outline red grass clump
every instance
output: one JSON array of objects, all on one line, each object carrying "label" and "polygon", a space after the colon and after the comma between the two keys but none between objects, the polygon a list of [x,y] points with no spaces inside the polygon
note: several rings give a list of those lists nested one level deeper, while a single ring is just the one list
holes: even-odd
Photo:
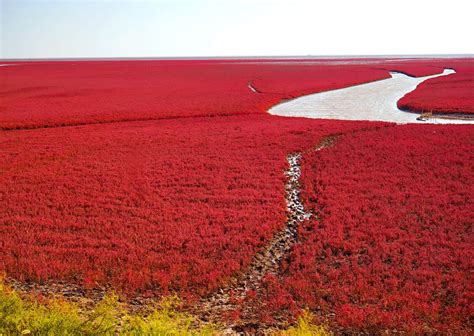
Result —
[{"label": "red grass clump", "polygon": [[464,61],[453,62],[452,66],[456,71],[456,73],[446,76],[431,79],[420,84],[417,89],[409,93],[399,100],[398,105],[400,109],[419,112],[431,112],[435,114],[449,114],[453,113],[462,114],[474,114],[474,59],[468,59]]},{"label": "red grass clump", "polygon": [[474,243],[472,233],[472,221],[474,217],[473,192],[474,174],[470,164],[474,159],[472,149],[474,145],[473,126],[443,126],[413,125],[386,128],[341,137],[334,147],[305,155],[302,164],[303,196],[306,204],[321,220],[309,220],[300,230],[298,243],[283,270],[282,283],[296,304],[309,307],[316,312],[322,321],[330,321],[336,328],[350,332],[378,333],[382,330],[401,330],[411,333],[442,333],[469,334],[474,288],[471,275],[474,268]]}]

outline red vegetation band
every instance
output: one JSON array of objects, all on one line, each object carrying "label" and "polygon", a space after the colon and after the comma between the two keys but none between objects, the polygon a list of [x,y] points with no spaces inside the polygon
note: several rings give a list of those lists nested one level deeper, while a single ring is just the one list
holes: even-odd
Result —
[{"label": "red vegetation band", "polygon": [[[442,68],[448,66],[461,69],[456,76],[468,76],[468,82],[462,82],[469,90],[472,86],[472,73],[464,74],[465,69],[469,69],[471,63],[454,60],[434,61],[381,61],[364,64],[355,64],[348,61],[344,64],[319,61],[314,64],[309,63],[299,64],[288,62],[281,64],[269,62],[243,62],[201,61],[171,62],[162,61],[56,62],[23,63],[0,68],[0,129],[12,129],[46,127],[137,120],[150,120],[199,116],[219,116],[264,113],[273,105],[283,100],[311,93],[344,87],[389,77],[387,70],[394,70],[417,76],[427,75],[441,72]],[[449,99],[448,109],[469,111],[465,105],[472,106],[472,94],[467,104],[463,98],[467,89],[463,87],[461,91],[442,89],[443,104]],[[429,108],[429,102],[417,103],[421,100],[415,95],[403,100],[403,107],[417,110]],[[434,96],[430,86],[422,91],[424,96]],[[262,93],[256,94],[248,88],[250,82]]]}]

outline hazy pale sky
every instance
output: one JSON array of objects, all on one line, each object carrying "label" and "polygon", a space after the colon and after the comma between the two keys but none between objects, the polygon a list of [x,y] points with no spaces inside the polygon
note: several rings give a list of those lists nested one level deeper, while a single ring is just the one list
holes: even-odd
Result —
[{"label": "hazy pale sky", "polygon": [[413,54],[437,54],[474,53],[472,14],[471,1],[459,0],[440,1],[432,0],[402,0],[390,1],[354,0],[350,1],[334,0],[320,1],[314,0],[94,0],[0,0],[0,58],[125,57],[219,56],[338,55]]}]

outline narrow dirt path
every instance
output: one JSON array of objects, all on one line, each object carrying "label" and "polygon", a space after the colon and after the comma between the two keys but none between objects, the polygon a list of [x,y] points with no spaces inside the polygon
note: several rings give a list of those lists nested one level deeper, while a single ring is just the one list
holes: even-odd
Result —
[{"label": "narrow dirt path", "polygon": [[[251,318],[254,314],[251,307],[235,302],[243,302],[249,292],[262,293],[262,279],[269,274],[278,275],[282,261],[289,255],[293,246],[298,240],[298,226],[313,215],[306,211],[300,197],[300,180],[301,172],[300,161],[303,153],[292,153],[287,156],[288,168],[285,172],[286,180],[285,189],[287,208],[287,219],[285,227],[274,235],[265,247],[255,255],[247,271],[239,277],[234,279],[225,287],[219,289],[211,295],[203,299],[195,310],[204,322],[222,320],[223,315],[236,309],[242,312],[242,316],[248,316],[243,321],[233,325],[228,325],[222,334],[229,335],[266,334],[268,327],[262,324],[257,320]],[[328,136],[321,141],[318,146],[312,149],[318,151],[333,145],[337,136]]]},{"label": "narrow dirt path", "polygon": [[[203,299],[196,305],[192,309],[193,314],[199,317],[200,322],[222,322],[222,317],[227,312],[239,309],[246,317],[236,324],[226,325],[226,329],[221,332],[225,335],[269,334],[276,327],[267,325],[258,320],[255,310],[261,307],[247,306],[245,300],[250,291],[257,293],[263,293],[262,282],[265,276],[270,274],[278,276],[282,261],[288,257],[294,244],[298,242],[298,228],[301,223],[310,218],[314,215],[305,210],[300,195],[300,182],[301,172],[300,161],[303,153],[314,150],[318,151],[332,146],[338,135],[326,136],[316,147],[303,152],[292,153],[287,156],[288,168],[284,173],[286,177],[285,194],[287,209],[287,218],[285,227],[276,233],[263,249],[256,254],[247,270],[238,277],[230,281],[228,285],[219,289],[211,295]],[[79,285],[59,281],[42,283],[18,281],[12,278],[6,278],[3,282],[21,294],[38,293],[47,297],[63,297],[80,304],[86,309],[98,303],[107,293],[112,292],[110,287],[86,289]],[[130,311],[143,313],[153,300],[138,296],[127,302]]]}]

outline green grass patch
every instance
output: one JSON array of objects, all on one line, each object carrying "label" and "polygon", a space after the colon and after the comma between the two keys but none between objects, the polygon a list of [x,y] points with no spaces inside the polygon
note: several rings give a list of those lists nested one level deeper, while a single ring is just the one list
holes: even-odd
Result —
[{"label": "green grass patch", "polygon": [[[158,335],[178,335],[182,336],[191,335],[219,335],[218,326],[209,324],[205,325],[198,323],[194,316],[180,311],[180,300],[175,296],[168,297],[148,308],[150,313],[144,315],[128,313],[125,305],[118,300],[118,296],[114,294],[109,294],[96,304],[86,309],[78,304],[60,298],[50,299],[41,299],[37,296],[29,295],[23,297],[13,290],[3,284],[0,278],[0,336],[21,335]],[[311,335],[322,336],[331,335],[325,327],[312,324],[313,316],[308,312],[304,312],[298,319],[297,325],[275,333],[276,335],[289,336],[304,336]]]},{"label": "green grass patch", "polygon": [[118,302],[118,297],[112,294],[107,296],[90,309],[83,310],[76,304],[60,299],[51,299],[41,303],[32,297],[22,298],[14,291],[8,288],[0,282],[0,335],[121,335],[216,335],[217,331],[214,326],[210,325],[199,326],[193,316],[178,311],[179,301],[176,297],[166,298],[152,308],[151,313],[145,316],[128,314],[122,303]]},{"label": "green grass patch", "polygon": [[298,319],[297,324],[284,331],[280,331],[279,335],[284,336],[328,336],[332,334],[325,326],[317,325],[312,322],[314,319],[313,315],[309,311],[304,311],[302,315]]}]

